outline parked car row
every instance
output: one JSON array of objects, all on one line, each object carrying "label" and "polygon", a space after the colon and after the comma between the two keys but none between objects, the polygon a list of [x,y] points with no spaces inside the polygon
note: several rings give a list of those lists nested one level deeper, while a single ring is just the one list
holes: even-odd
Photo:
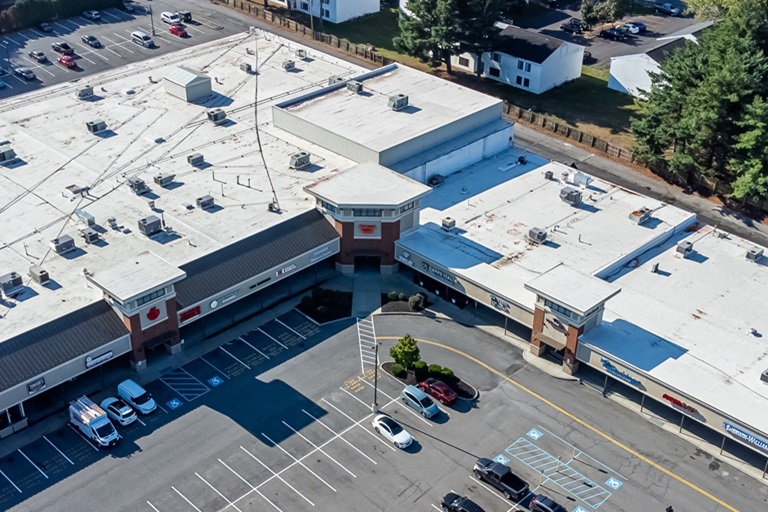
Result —
[{"label": "parked car row", "polygon": [[[144,415],[150,414],[156,410],[157,404],[148,392],[135,381],[128,379],[119,384],[117,390],[118,398],[109,397],[101,401],[101,407],[85,395],[71,402],[69,407],[70,419],[70,425],[75,428],[84,436],[98,445],[104,447],[114,447],[122,438],[113,425],[112,420],[123,426],[129,425],[138,419],[136,411]],[[72,58],[67,55],[59,58]]]}]

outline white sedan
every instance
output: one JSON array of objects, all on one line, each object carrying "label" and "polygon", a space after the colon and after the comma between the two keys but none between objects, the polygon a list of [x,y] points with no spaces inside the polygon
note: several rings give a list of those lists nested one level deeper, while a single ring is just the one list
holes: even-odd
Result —
[{"label": "white sedan", "polygon": [[120,425],[127,426],[137,420],[137,414],[130,406],[121,399],[113,397],[105,398],[101,403],[101,406],[112,420],[117,421]]},{"label": "white sedan", "polygon": [[83,11],[83,17],[84,17],[90,20],[99,20],[101,17],[99,12],[94,10]]},{"label": "white sedan", "polygon": [[405,430],[398,423],[388,416],[383,414],[379,414],[373,419],[372,424],[373,428],[400,449],[404,449],[411,445],[413,439],[411,435]]}]

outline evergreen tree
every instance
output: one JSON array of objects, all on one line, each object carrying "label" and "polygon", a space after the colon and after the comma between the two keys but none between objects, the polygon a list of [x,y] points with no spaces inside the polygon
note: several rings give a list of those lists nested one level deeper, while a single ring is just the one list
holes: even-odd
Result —
[{"label": "evergreen tree", "polygon": [[[492,51],[497,40],[500,30],[495,24],[503,18],[505,12],[510,9],[511,0],[474,0],[461,2],[459,9],[459,28],[461,32],[459,44],[459,50],[469,52],[478,56],[485,52]],[[479,65],[476,73],[481,74],[482,69]]]},{"label": "evergreen tree", "polygon": [[451,69],[450,57],[456,53],[462,38],[460,18],[456,0],[409,0],[408,9],[412,12],[412,16],[401,16],[399,23],[401,35],[394,38],[394,44],[396,49],[417,58],[433,67],[438,67],[444,62],[449,73]]},{"label": "evergreen tree", "polygon": [[745,199],[752,198],[760,199],[768,197],[768,102],[762,97],[758,96],[747,108],[744,118],[736,123],[744,130],[736,138],[736,142],[733,147],[736,153],[730,162],[735,178],[732,195],[737,198]]}]

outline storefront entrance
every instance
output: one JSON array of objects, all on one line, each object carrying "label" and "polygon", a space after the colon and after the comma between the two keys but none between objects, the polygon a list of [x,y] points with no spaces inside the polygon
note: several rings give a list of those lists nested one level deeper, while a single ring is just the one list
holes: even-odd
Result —
[{"label": "storefront entrance", "polygon": [[381,257],[372,255],[360,255],[354,257],[355,271],[364,270],[375,270],[377,273],[380,269],[381,263]]}]

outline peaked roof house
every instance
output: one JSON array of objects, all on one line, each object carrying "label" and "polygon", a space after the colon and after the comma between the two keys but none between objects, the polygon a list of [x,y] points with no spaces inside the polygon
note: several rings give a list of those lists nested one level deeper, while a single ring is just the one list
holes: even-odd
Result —
[{"label": "peaked roof house", "polygon": [[696,43],[702,31],[712,25],[711,21],[692,25],[671,35],[657,39],[659,44],[645,53],[620,56],[611,58],[610,75],[608,85],[610,89],[629,94],[640,99],[646,99],[646,93],[651,87],[650,73],[658,73],[662,62],[677,49],[683,46],[688,42]]},{"label": "peaked roof house", "polygon": [[485,77],[537,94],[542,93],[557,86],[580,77],[584,51],[584,47],[515,26],[509,25],[501,31],[494,51],[484,53],[479,59],[467,53],[452,57],[452,65],[474,72],[479,69]]},{"label": "peaked roof house", "polygon": [[[379,12],[380,8],[380,0],[287,0],[287,4],[293,9],[321,18],[326,21],[333,23],[340,23],[369,14]],[[277,3],[285,3],[278,0]]]}]

